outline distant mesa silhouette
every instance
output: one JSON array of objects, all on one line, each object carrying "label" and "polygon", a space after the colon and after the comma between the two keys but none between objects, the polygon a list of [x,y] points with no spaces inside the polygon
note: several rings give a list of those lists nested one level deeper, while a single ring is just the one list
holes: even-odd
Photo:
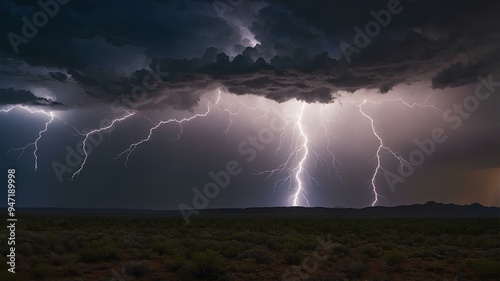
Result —
[{"label": "distant mesa silhouette", "polygon": [[[405,205],[390,207],[381,206],[369,207],[359,209],[340,207],[335,208],[315,207],[260,207],[238,208],[208,209],[200,210],[199,218],[208,217],[275,217],[279,218],[294,217],[360,217],[358,218],[367,217],[500,217],[500,207],[487,207],[477,203],[467,205],[447,204],[430,201],[424,204]],[[159,210],[137,209],[94,209],[60,208],[21,208],[18,212],[26,214],[51,215],[66,215],[70,216],[87,215],[121,216],[156,217],[180,217],[179,210]]]}]

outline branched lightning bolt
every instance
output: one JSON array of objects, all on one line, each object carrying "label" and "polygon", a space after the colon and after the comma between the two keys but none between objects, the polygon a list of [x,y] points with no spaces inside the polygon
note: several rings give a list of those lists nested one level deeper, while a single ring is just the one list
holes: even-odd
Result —
[{"label": "branched lightning bolt", "polygon": [[301,195],[306,201],[309,207],[309,203],[305,195],[305,193],[301,177],[303,172],[308,173],[304,171],[304,163],[307,159],[309,152],[308,144],[309,142],[308,138],[304,131],[302,124],[302,121],[305,104],[304,103],[301,107],[299,118],[297,121],[297,127],[300,132],[300,136],[303,138],[303,142],[299,151],[304,150],[303,156],[299,163],[295,173],[295,178],[297,182],[297,187],[295,192],[292,196],[293,204],[294,206],[298,206],[298,199]]},{"label": "branched lightning bolt", "polygon": [[[115,160],[125,155],[126,159],[125,162],[125,166],[127,166],[130,156],[137,147],[151,140],[151,138],[155,130],[156,130],[160,127],[165,124],[175,123],[179,125],[180,129],[177,138],[178,144],[183,131],[183,123],[188,122],[197,118],[202,117],[206,117],[211,111],[213,104],[218,104],[220,100],[221,96],[220,90],[218,96],[215,102],[209,102],[207,105],[207,110],[203,113],[199,113],[192,116],[180,119],[173,118],[165,120],[160,121],[154,124],[154,126],[150,128],[149,133],[147,137],[137,142],[130,145],[127,149],[120,153],[115,157]],[[232,119],[226,131],[227,132],[232,122]]]},{"label": "branched lightning bolt", "polygon": [[[304,179],[308,179],[311,184],[320,185],[308,172],[305,167],[306,162],[310,153],[309,140],[303,125],[303,121],[304,111],[306,104],[302,104],[297,118],[292,128],[292,140],[288,149],[290,152],[285,162],[280,165],[275,169],[255,172],[258,175],[267,175],[266,179],[276,174],[285,173],[285,177],[280,179],[275,183],[274,188],[275,188],[287,185],[290,189],[295,182],[296,185],[294,193],[290,196],[290,200],[293,206],[299,206],[301,198],[305,201],[306,205],[309,206],[309,202],[307,198],[307,191],[305,188],[305,184]],[[280,142],[276,152],[282,150],[283,136],[292,121],[288,120],[285,124],[285,129],[280,135]]]},{"label": "branched lightning bolt", "polygon": [[107,126],[92,130],[86,133],[83,141],[83,145],[82,148],[85,155],[83,161],[80,166],[78,170],[72,175],[72,180],[81,172],[85,165],[89,155],[88,154],[86,145],[89,137],[93,134],[107,130],[114,126],[116,122],[117,123],[123,121],[132,116],[135,115],[135,112],[131,113],[129,113],[123,117],[116,119],[115,119]]},{"label": "branched lightning bolt", "polygon": [[[221,113],[223,111],[229,114],[228,115],[229,122],[224,133],[227,136],[228,133],[232,124],[234,123],[234,121],[232,117],[237,116],[240,114],[242,105],[241,104],[237,107],[239,108],[235,111],[232,111],[222,106],[219,106],[220,110]],[[220,98],[220,91],[219,93],[219,97],[218,101]]]},{"label": "branched lightning bolt", "polygon": [[[325,163],[328,168],[328,176],[332,175],[331,174],[331,167],[333,167],[335,173],[337,178],[342,184],[344,183],[337,165],[341,165],[340,161],[335,156],[331,148],[331,144],[330,135],[328,132],[326,123],[335,123],[339,122],[335,120],[330,120],[323,118],[322,113],[323,115],[324,106],[320,111],[320,121],[321,129],[323,130],[324,136],[327,142],[326,150],[330,156],[330,161],[327,161],[321,154],[316,152],[315,149],[311,148],[311,152],[316,155],[317,159]],[[316,135],[320,129],[319,126],[315,131],[313,135],[316,136]],[[338,141],[341,141],[340,137],[334,136]]]},{"label": "branched lightning bolt", "polygon": [[433,96],[429,95],[425,100],[424,102],[420,103],[415,102],[411,104],[405,101],[401,98],[389,99],[383,99],[377,102],[364,100],[364,103],[369,103],[379,105],[386,102],[398,102],[410,108],[420,107],[421,108],[429,108],[440,113],[442,116],[446,117],[447,115],[440,109],[438,107],[431,104],[428,104],[428,100]]},{"label": "branched lightning bolt", "polygon": [[381,152],[384,150],[388,152],[394,156],[400,162],[401,168],[403,165],[403,163],[408,163],[405,159],[401,157],[395,152],[384,144],[383,140],[377,132],[375,128],[374,121],[369,115],[364,112],[362,106],[367,103],[365,101],[360,105],[356,106],[361,114],[368,119],[369,119],[373,134],[376,136],[379,142],[379,145],[376,152],[377,166],[372,177],[371,181],[371,185],[374,195],[374,200],[371,205],[374,206],[378,201],[378,197],[381,195],[377,191],[376,184],[375,182],[380,170],[385,171],[381,166]]},{"label": "branched lightning bolt", "polygon": [[7,109],[0,110],[0,112],[8,113],[12,110],[16,108],[24,110],[32,114],[38,113],[43,114],[51,118],[45,123],[44,129],[38,132],[38,137],[33,142],[29,143],[24,146],[18,148],[14,148],[10,149],[7,153],[11,151],[21,151],[18,157],[18,159],[24,154],[25,150],[31,146],[35,147],[33,153],[34,161],[34,170],[36,171],[38,168],[38,157],[37,152],[39,148],[38,145],[39,142],[42,138],[43,133],[47,132],[49,124],[53,122],[54,118],[56,118],[52,112],[48,112],[43,110],[36,109],[38,110],[31,109],[25,106],[13,106]]},{"label": "branched lightning bolt", "polygon": [[143,139],[131,144],[127,149],[118,154],[115,158],[115,160],[123,156],[126,158],[125,162],[125,166],[127,166],[131,155],[135,150],[139,146],[145,143],[150,141],[152,137],[154,132],[163,125],[174,123],[179,125],[180,129],[177,135],[177,141],[178,145],[183,131],[183,124],[191,121],[198,118],[207,117],[211,112],[214,107],[218,107],[220,112],[226,112],[228,115],[229,122],[224,133],[226,136],[229,131],[231,126],[234,122],[233,117],[239,115],[243,107],[256,110],[264,110],[265,114],[257,118],[261,118],[267,115],[272,107],[265,108],[257,107],[252,107],[244,103],[245,102],[238,101],[238,106],[236,110],[231,110],[219,104],[223,95],[219,89],[216,100],[211,102],[207,103],[205,112],[196,114],[192,116],[178,119],[179,118],[171,118],[166,120],[162,120],[158,122],[153,122],[150,120],[153,124],[149,131],[148,135]]},{"label": "branched lightning bolt", "polygon": [[376,178],[382,170],[385,174],[387,171],[382,167],[381,163],[382,151],[385,151],[391,154],[394,158],[398,160],[400,165],[400,169],[403,169],[404,164],[411,164],[406,160],[400,156],[393,150],[389,147],[385,145],[383,139],[377,131],[375,127],[375,123],[374,119],[367,114],[363,109],[363,105],[367,104],[367,103],[379,105],[385,102],[398,102],[410,108],[418,107],[423,108],[429,108],[435,110],[444,116],[448,116],[437,107],[431,104],[428,104],[428,100],[430,99],[432,95],[427,97],[423,103],[413,103],[411,104],[405,101],[401,98],[391,99],[383,99],[378,102],[370,101],[366,100],[357,103],[347,99],[351,103],[356,107],[363,116],[369,120],[372,132],[379,142],[379,145],[375,154],[375,158],[377,159],[377,165],[370,181],[370,183],[374,196],[374,200],[370,206],[374,206],[378,203],[378,198],[382,196],[378,193],[376,185]]}]

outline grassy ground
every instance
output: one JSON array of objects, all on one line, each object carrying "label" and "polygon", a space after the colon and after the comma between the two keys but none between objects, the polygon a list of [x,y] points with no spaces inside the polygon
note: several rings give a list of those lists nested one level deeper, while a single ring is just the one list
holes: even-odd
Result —
[{"label": "grassy ground", "polygon": [[68,217],[28,216],[19,217],[17,233],[17,264],[15,276],[6,272],[7,243],[5,234],[0,241],[2,253],[0,280],[124,280],[314,280],[318,281],[347,280],[500,280],[500,225],[498,219],[329,219],[214,219],[195,219],[188,226],[180,219],[96,217]]}]

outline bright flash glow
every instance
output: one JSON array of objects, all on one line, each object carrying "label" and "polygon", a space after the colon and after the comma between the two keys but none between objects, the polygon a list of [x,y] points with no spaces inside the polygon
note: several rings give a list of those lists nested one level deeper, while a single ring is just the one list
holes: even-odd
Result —
[{"label": "bright flash glow", "polygon": [[[275,169],[257,172],[258,175],[267,175],[266,180],[275,175],[285,176],[275,181],[274,188],[286,187],[292,191],[287,195],[290,205],[297,206],[310,206],[310,186],[321,186],[313,174],[319,162],[323,162],[328,169],[329,178],[332,167],[335,173],[339,183],[344,184],[338,166],[341,162],[334,156],[333,138],[340,141],[337,135],[330,132],[331,124],[340,122],[327,117],[324,113],[339,113],[341,108],[331,104],[326,105],[310,104],[298,101],[291,101],[281,107],[292,110],[294,114],[285,114],[283,129],[279,134],[279,142],[275,152],[286,155],[283,163]],[[178,124],[177,142],[179,146],[185,124],[196,119],[208,117],[213,111],[220,111],[228,121],[224,134],[228,135],[231,127],[235,122],[235,117],[242,118],[250,117],[257,121],[268,116],[278,107],[277,103],[270,105],[270,101],[263,98],[263,102],[254,97],[248,100],[241,96],[223,94],[219,89],[215,98],[206,102],[206,108],[204,112],[181,118],[170,118],[159,121],[153,121],[147,117],[143,116],[151,122],[148,134],[142,139],[129,145],[127,149],[117,155],[115,159],[124,157],[126,167],[130,159],[131,154],[141,145],[151,140],[155,131],[163,125],[170,124]],[[429,102],[432,96],[428,96],[423,103],[411,103],[402,98],[385,98],[374,101],[365,99],[353,101],[346,97],[336,103],[341,105],[345,100],[352,104],[358,113],[369,122],[371,132],[378,142],[377,148],[374,154],[376,165],[369,182],[374,198],[370,205],[375,206],[381,197],[376,183],[381,174],[387,173],[382,164],[383,157],[391,157],[399,161],[399,168],[403,169],[404,165],[409,163],[387,144],[388,142],[377,128],[377,118],[371,115],[367,109],[371,106],[378,106],[384,103],[397,103],[412,109],[419,108],[436,111],[445,116],[444,112]],[[129,111],[125,116],[113,120],[109,125],[82,133],[56,116],[53,112],[18,105],[0,110],[0,112],[8,113],[15,109],[23,110],[31,114],[39,114],[47,117],[44,127],[39,131],[36,139],[24,146],[17,148],[13,148],[9,151],[20,151],[18,160],[28,148],[33,147],[34,169],[38,169],[40,143],[48,131],[51,123],[56,119],[60,120],[78,132],[78,136],[84,136],[82,147],[84,157],[80,166],[71,178],[73,179],[81,173],[87,162],[89,155],[87,148],[89,139],[92,135],[109,129],[119,123],[137,114]],[[318,149],[317,142],[318,138],[323,139],[325,147]],[[256,118],[255,111],[264,112]],[[315,157],[316,167],[311,166]]]},{"label": "bright flash glow", "polygon": [[244,26],[240,26],[240,32],[241,36],[249,42],[251,47],[254,47],[260,43],[259,41],[255,39],[255,35],[251,33],[251,32],[248,28]]}]

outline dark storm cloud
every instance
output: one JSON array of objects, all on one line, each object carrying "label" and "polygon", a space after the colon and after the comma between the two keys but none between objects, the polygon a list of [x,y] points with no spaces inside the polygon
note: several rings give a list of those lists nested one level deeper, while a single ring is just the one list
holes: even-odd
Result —
[{"label": "dark storm cloud", "polygon": [[68,77],[64,74],[60,72],[49,72],[50,77],[51,77],[56,80],[60,82],[64,82],[67,81]]},{"label": "dark storm cloud", "polygon": [[[115,47],[132,46],[143,47],[148,55],[155,56],[174,56],[178,57],[191,56],[203,52],[207,46],[222,46],[239,42],[241,38],[238,33],[228,26],[224,21],[217,17],[211,1],[97,1],[90,0],[86,1],[73,1],[66,5],[61,6],[58,14],[50,19],[49,23],[38,31],[35,37],[31,39],[29,43],[20,45],[17,56],[32,65],[55,66],[70,68],[85,68],[91,57],[95,60],[103,59],[104,54],[94,53],[100,49],[86,50],[81,48],[81,40],[92,40],[96,38],[104,38],[106,43]],[[22,36],[23,15],[30,21],[34,12],[41,10],[36,1],[3,1],[0,5],[0,17],[3,23],[0,27],[0,34],[5,37],[10,31]],[[0,50],[14,56],[14,51],[9,40],[0,40]]]},{"label": "dark storm cloud", "polygon": [[477,82],[478,75],[485,76],[496,71],[496,70],[500,69],[500,48],[498,48],[477,60],[479,61],[466,63],[458,62],[444,69],[435,76],[432,80],[433,89],[442,89],[448,87],[456,87],[474,83]]},{"label": "dark storm cloud", "polygon": [[[500,7],[498,1],[399,1],[403,12],[393,15],[390,23],[381,29],[380,35],[371,39],[371,44],[349,58],[353,60],[349,64],[338,45],[343,41],[354,46],[355,26],[362,28],[373,19],[370,11],[386,10],[389,0],[372,0],[361,5],[353,1],[318,1],[313,4],[305,1],[245,1],[239,6],[218,16],[211,1],[71,1],[27,44],[21,45],[17,57],[30,65],[57,67],[67,70],[68,79],[76,81],[88,95],[104,101],[113,101],[121,96],[130,94],[134,86],[140,85],[147,69],[125,70],[122,62],[143,55],[152,70],[158,68],[171,74],[163,78],[153,90],[148,90],[145,104],[150,107],[172,106],[176,108],[189,109],[196,105],[203,92],[222,87],[236,94],[255,94],[281,102],[294,98],[310,102],[331,103],[338,91],[352,92],[362,89],[375,89],[383,94],[397,85],[431,80],[435,88],[455,87],[475,82],[476,76],[486,74],[496,66],[490,63],[500,40],[500,21],[496,13]],[[38,7],[28,2],[5,1],[0,13],[6,24],[0,27],[1,33],[20,32],[22,15],[29,17]],[[260,43],[254,47],[244,47],[249,41],[238,27],[246,25]],[[6,56],[15,56],[7,40],[1,40],[0,49]],[[47,78],[61,82],[67,81],[66,73],[51,72]]]},{"label": "dark storm cloud", "polygon": [[0,89],[0,105],[21,105],[42,106],[46,106],[51,107],[62,106],[63,104],[51,100],[46,98],[40,97],[35,96],[34,94],[29,91],[23,90],[16,90],[12,88],[5,89]]}]

